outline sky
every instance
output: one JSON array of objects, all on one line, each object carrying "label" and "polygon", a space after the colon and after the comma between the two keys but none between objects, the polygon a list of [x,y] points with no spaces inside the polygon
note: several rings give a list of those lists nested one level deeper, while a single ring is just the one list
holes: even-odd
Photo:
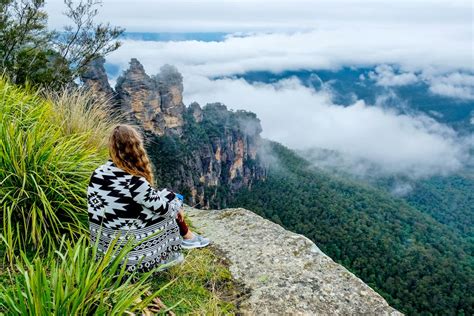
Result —
[{"label": "sky", "polygon": [[[443,1],[431,0],[371,1],[323,0],[315,1],[289,0],[285,1],[243,0],[237,1],[215,0],[185,1],[121,1],[104,0],[98,19],[124,27],[130,32],[225,32],[230,34],[223,40],[206,42],[193,40],[160,42],[133,40],[125,40],[121,48],[107,57],[107,62],[125,70],[131,57],[139,58],[150,75],[157,73],[164,63],[174,64],[184,76],[184,99],[186,104],[196,101],[203,105],[209,102],[222,102],[234,109],[246,109],[257,113],[262,122],[263,136],[297,149],[317,147],[340,151],[350,157],[374,162],[387,172],[402,172],[421,176],[456,171],[472,158],[467,153],[474,143],[473,136],[459,135],[449,127],[419,113],[402,114],[384,107],[383,97],[375,104],[368,104],[354,98],[352,106],[343,107],[334,103],[330,88],[317,91],[304,86],[297,78],[287,78],[271,84],[249,83],[234,76],[250,71],[263,71],[280,72],[286,70],[315,69],[338,69],[342,67],[374,67],[373,71],[360,81],[371,80],[384,87],[402,86],[422,82],[428,84],[431,93],[468,102],[474,101],[474,30],[472,1],[458,0]],[[60,13],[65,10],[61,0],[50,1],[46,2],[50,27],[58,29],[67,22]]]},{"label": "sky", "polygon": [[[218,31],[229,32],[252,31],[279,31],[312,29],[323,24],[335,24],[345,23],[356,26],[362,23],[372,23],[382,25],[394,24],[398,25],[415,24],[413,25],[429,24],[438,29],[445,25],[457,25],[461,27],[471,23],[472,10],[472,2],[464,0],[403,0],[395,1],[373,0],[234,0],[195,0],[191,1],[171,0],[103,0],[103,6],[100,12],[100,18],[113,24],[123,26],[129,31],[152,32],[213,32]],[[62,27],[66,20],[60,15],[64,9],[63,0],[47,0],[47,10],[50,16],[50,26],[54,28]]]}]

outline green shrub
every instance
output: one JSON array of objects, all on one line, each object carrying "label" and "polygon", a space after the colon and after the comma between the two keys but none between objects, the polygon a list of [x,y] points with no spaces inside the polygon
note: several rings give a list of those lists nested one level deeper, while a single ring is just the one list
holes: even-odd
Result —
[{"label": "green shrub", "polygon": [[[150,292],[150,281],[153,271],[141,274],[134,273],[129,274],[121,264],[129,251],[134,247],[134,243],[129,241],[117,251],[117,238],[113,241],[105,254],[98,255],[97,245],[90,245],[88,238],[81,237],[75,242],[63,239],[55,253],[50,252],[47,257],[38,256],[31,260],[22,252],[21,258],[17,260],[14,271],[10,271],[10,277],[0,285],[0,314],[5,313],[12,315],[121,315],[127,312],[141,311],[170,284],[164,284],[158,291]],[[142,300],[143,295],[147,296]]]},{"label": "green shrub", "polygon": [[39,96],[38,93],[16,87],[0,78],[0,219],[3,229],[3,234],[8,241],[10,247],[6,253],[11,262],[14,258],[14,252],[20,249],[25,250],[29,247],[39,250],[46,249],[53,249],[64,233],[74,236],[78,236],[85,231],[87,219],[86,189],[90,175],[94,169],[106,159],[106,152],[102,141],[116,119],[103,119],[107,109],[101,104],[94,105],[79,91],[63,95],[61,98],[52,96],[47,100]]}]

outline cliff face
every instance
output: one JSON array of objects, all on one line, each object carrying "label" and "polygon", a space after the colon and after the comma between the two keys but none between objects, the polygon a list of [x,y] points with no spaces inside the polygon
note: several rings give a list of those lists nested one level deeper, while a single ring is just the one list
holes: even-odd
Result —
[{"label": "cliff face", "polygon": [[111,95],[116,107],[120,109],[132,123],[136,123],[142,127],[149,154],[155,166],[158,186],[168,187],[183,193],[189,204],[205,208],[225,206],[228,198],[235,191],[243,187],[250,187],[254,181],[264,178],[266,170],[259,164],[258,153],[261,129],[260,122],[254,113],[243,111],[230,111],[221,103],[208,104],[202,108],[198,103],[194,102],[187,107],[183,104],[183,77],[174,66],[164,65],[156,75],[150,77],[137,59],[132,59],[129,67],[117,80],[115,91],[110,87],[104,67],[105,60],[101,59],[93,63],[82,79],[86,86],[102,95]]},{"label": "cliff face", "polygon": [[389,315],[403,315],[389,305],[382,297],[353,274],[324,254],[314,243],[304,236],[290,232],[280,226],[244,209],[228,209],[220,211],[207,211],[187,208],[186,212],[198,230],[211,239],[214,247],[218,248],[230,262],[230,269],[232,276],[249,290],[249,296],[243,301],[239,312],[245,315]]}]

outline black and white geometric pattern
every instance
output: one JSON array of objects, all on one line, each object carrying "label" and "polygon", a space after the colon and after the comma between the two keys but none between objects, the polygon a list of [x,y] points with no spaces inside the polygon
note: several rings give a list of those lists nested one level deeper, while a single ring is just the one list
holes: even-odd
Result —
[{"label": "black and white geometric pattern", "polygon": [[154,234],[154,236],[134,248],[128,255],[127,267],[129,271],[148,271],[157,266],[174,260],[180,255],[182,238],[179,233],[179,229],[175,219],[178,212],[182,205],[182,201],[171,191],[165,189],[159,190],[154,189],[144,177],[134,176],[117,167],[109,158],[106,163],[98,167],[91,176],[87,191],[89,222],[92,243],[96,242],[98,237],[99,250],[105,253],[110,243],[118,234],[120,239],[126,239],[130,236],[134,236],[135,240],[139,241]]}]

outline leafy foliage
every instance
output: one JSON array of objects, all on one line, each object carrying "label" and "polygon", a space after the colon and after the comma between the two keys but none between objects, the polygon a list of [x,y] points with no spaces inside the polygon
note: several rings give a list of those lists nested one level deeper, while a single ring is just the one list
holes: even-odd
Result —
[{"label": "leafy foliage", "polygon": [[408,314],[468,315],[474,313],[474,296],[472,295],[474,266],[472,257],[473,245],[462,238],[450,228],[438,222],[430,216],[414,208],[401,199],[397,199],[382,191],[350,181],[332,177],[312,167],[309,163],[281,145],[272,142],[271,147],[277,162],[271,166],[266,180],[255,184],[251,191],[241,191],[232,203],[234,206],[247,207],[285,227],[310,238],[327,254],[353,272],[387,299],[391,305]]},{"label": "leafy foliage", "polygon": [[14,83],[21,84],[29,83],[57,89],[70,84],[84,72],[88,64],[97,58],[104,56],[120,47],[121,43],[116,39],[125,31],[118,27],[112,27],[108,24],[95,23],[94,19],[98,12],[97,7],[101,5],[101,0],[81,0],[76,4],[70,0],[64,0],[67,8],[65,15],[71,20],[72,24],[65,27],[62,32],[52,31],[47,30],[47,15],[44,9],[45,0],[6,0],[0,2],[0,69],[7,74]]},{"label": "leafy foliage", "polygon": [[[150,273],[128,274],[120,267],[127,253],[134,246],[130,244],[114,250],[114,243],[105,254],[98,254],[96,245],[90,245],[87,231],[86,194],[87,182],[92,171],[106,159],[106,143],[112,127],[121,119],[89,92],[67,90],[41,93],[17,87],[2,79],[0,83],[0,208],[0,257],[8,259],[0,264],[0,314],[17,315],[84,315],[95,314],[99,315],[140,313],[158,295],[165,297],[168,307],[191,311],[233,312],[236,306],[221,294],[226,293],[222,287],[206,287],[207,283],[231,285],[228,269],[225,265],[217,262],[214,254],[208,251],[194,253],[187,259],[186,270],[182,272],[177,269],[158,278]],[[188,269],[195,264],[201,264],[193,269]]]},{"label": "leafy foliage", "polygon": [[[238,185],[242,183],[242,179],[238,177],[231,179],[229,171],[231,160],[223,158],[219,161],[211,161],[215,156],[216,147],[220,145],[222,150],[225,146],[233,146],[232,141],[251,135],[256,138],[261,129],[259,122],[254,113],[243,111],[229,111],[222,103],[212,103],[203,107],[203,122],[196,122],[193,116],[191,107],[183,115],[185,122],[182,136],[166,134],[161,136],[151,133],[145,133],[146,137],[147,150],[154,166],[157,180],[157,186],[168,187],[184,194],[189,200],[191,188],[195,188],[204,193],[204,204],[194,206],[218,208],[226,207],[227,202],[235,190],[231,188],[234,184]],[[219,183],[210,185],[202,183],[201,178],[206,171],[219,176]],[[243,162],[244,167],[254,170],[260,167],[257,161],[246,157]]]},{"label": "leafy foliage", "polygon": [[405,196],[403,197],[409,204],[430,215],[438,221],[451,227],[456,230],[462,235],[474,242],[474,177],[467,172],[463,174],[455,174],[448,176],[434,176],[430,178],[417,180],[412,183],[408,182],[412,186],[412,190]]},{"label": "leafy foliage", "polygon": [[54,46],[64,60],[67,60],[68,65],[72,73],[71,77],[75,78],[85,71],[88,64],[95,59],[108,54],[118,49],[121,45],[120,41],[115,41],[125,30],[119,27],[113,27],[108,23],[105,24],[93,22],[98,13],[97,6],[101,5],[101,1],[97,0],[88,0],[80,1],[76,4],[71,0],[63,0],[67,8],[65,15],[73,22],[73,26],[66,26],[63,32],[59,33],[55,33],[55,39]]}]

